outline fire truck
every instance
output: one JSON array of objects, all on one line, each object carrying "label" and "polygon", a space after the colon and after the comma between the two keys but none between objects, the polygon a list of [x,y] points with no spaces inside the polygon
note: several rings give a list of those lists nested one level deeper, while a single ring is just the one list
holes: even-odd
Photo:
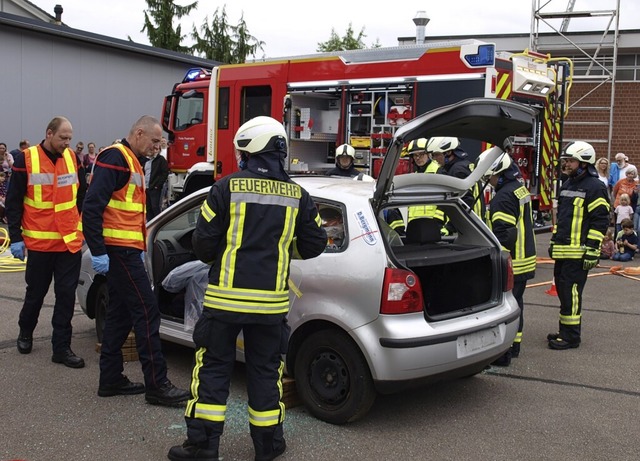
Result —
[{"label": "fire truck", "polygon": [[[212,69],[192,68],[163,101],[162,125],[169,138],[167,157],[170,169],[170,191],[173,199],[210,185],[221,177],[238,169],[232,141],[238,127],[255,116],[266,115],[282,121],[289,138],[289,151],[285,168],[296,173],[321,173],[333,167],[335,147],[348,142],[356,149],[356,167],[376,178],[395,129],[412,118],[435,108],[473,97],[492,97],[514,100],[539,109],[538,123],[533,131],[514,138],[513,155],[533,196],[536,210],[550,210],[562,135],[562,127],[571,79],[571,61],[525,51],[517,54],[497,52],[494,44],[475,40],[461,40],[420,45],[345,51],[230,65],[221,65]],[[462,146],[474,159],[486,146],[462,139]],[[410,172],[409,160],[404,160],[398,167],[401,172]]]}]

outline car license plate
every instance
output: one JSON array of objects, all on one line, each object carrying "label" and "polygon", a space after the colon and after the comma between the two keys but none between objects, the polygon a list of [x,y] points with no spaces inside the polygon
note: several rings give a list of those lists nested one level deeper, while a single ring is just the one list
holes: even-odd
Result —
[{"label": "car license plate", "polygon": [[459,358],[468,356],[479,352],[486,349],[490,348],[499,343],[500,337],[499,327],[497,326],[490,329],[480,331],[466,335],[461,336],[457,338],[457,354]]}]

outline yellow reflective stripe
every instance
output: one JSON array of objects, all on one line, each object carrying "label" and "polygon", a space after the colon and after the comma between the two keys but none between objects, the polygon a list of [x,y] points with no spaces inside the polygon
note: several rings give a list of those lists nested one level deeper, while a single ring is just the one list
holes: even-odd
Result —
[{"label": "yellow reflective stripe", "polygon": [[[31,199],[25,196],[23,203],[37,209],[51,209],[55,208],[53,202],[47,202],[40,200],[36,199],[36,200]],[[35,188],[41,186],[34,186],[34,196],[35,194]],[[41,195],[41,189],[40,191],[40,197]]]},{"label": "yellow reflective stripe", "polygon": [[68,243],[75,240],[77,237],[77,232],[73,232],[71,233],[66,235],[62,237],[64,242],[67,243]]},{"label": "yellow reflective stripe", "polygon": [[[66,148],[62,155],[67,167],[68,172],[75,175],[75,182],[71,185],[74,198],[77,194],[79,183],[78,184],[77,171],[73,159],[72,154],[68,147]],[[56,206],[56,211],[60,211],[57,208]],[[75,202],[74,205],[75,207]]]},{"label": "yellow reflective stripe", "polygon": [[[29,148],[32,167],[32,174],[35,175],[39,174],[41,170],[39,153],[36,145]],[[33,184],[34,199],[33,199],[35,203],[43,203],[42,192],[42,186],[38,184]],[[46,202],[47,204],[51,203],[51,205],[43,208],[53,208],[53,202]],[[36,208],[41,208],[36,205],[32,205]]]},{"label": "yellow reflective stripe", "polygon": [[209,222],[216,216],[216,214],[211,208],[208,204],[206,198],[201,207],[201,214],[206,221]]},{"label": "yellow reflective stripe", "polygon": [[144,210],[143,204],[130,202],[125,202],[111,199],[108,204],[109,207],[121,210],[128,211],[140,212]]},{"label": "yellow reflective stripe", "polygon": [[499,212],[496,212],[492,215],[491,220],[493,222],[500,220],[512,225],[516,226],[516,219],[515,217],[503,212],[497,211]]},{"label": "yellow reflective stripe", "polygon": [[46,239],[57,240],[62,239],[62,235],[58,232],[36,231],[26,229],[22,229],[22,234],[29,237],[40,239]]},{"label": "yellow reflective stripe", "polygon": [[116,229],[104,228],[103,231],[103,236],[124,239],[133,240],[144,241],[144,236],[142,232],[134,231],[128,231]]},{"label": "yellow reflective stripe", "polygon": [[318,227],[322,227],[322,221],[320,216],[318,212],[316,215],[315,221],[318,226]]},{"label": "yellow reflective stripe", "polygon": [[231,299],[237,299],[246,301],[271,302],[275,302],[288,301],[288,293],[287,288],[277,291],[242,288],[231,288],[227,289],[212,284],[208,284],[205,295],[212,297],[215,297]]},{"label": "yellow reflective stripe", "polygon": [[278,243],[278,258],[276,275],[279,279],[275,281],[275,290],[282,292],[286,290],[288,286],[287,281],[287,269],[290,259],[288,251],[294,236],[294,230],[298,212],[297,208],[286,207],[285,218],[282,235],[280,237]]},{"label": "yellow reflective stripe", "polygon": [[230,224],[227,233],[227,246],[223,254],[219,280],[219,285],[225,287],[231,287],[234,276],[237,253],[242,242],[246,209],[246,203],[230,202]]},{"label": "yellow reflective stripe", "polygon": [[581,259],[584,255],[585,251],[585,247],[581,246],[565,245],[553,244],[552,257],[555,259]]},{"label": "yellow reflective stripe", "polygon": [[592,212],[593,210],[599,206],[604,206],[607,210],[611,209],[609,203],[603,198],[601,197],[588,204],[587,208],[588,212]]},{"label": "yellow reflective stripe", "polygon": [[573,214],[573,218],[571,224],[571,232],[570,237],[572,245],[580,245],[581,232],[581,228],[584,216],[584,199],[579,197],[575,197],[573,201],[574,210]]},{"label": "yellow reflective stripe", "polygon": [[522,339],[522,332],[518,331],[520,332],[517,332],[516,337],[515,337],[513,342],[516,343],[521,343]]},{"label": "yellow reflective stripe", "polygon": [[199,387],[200,383],[199,376],[199,372],[203,365],[203,358],[205,353],[207,349],[203,347],[199,347],[195,352],[194,359],[194,366],[192,370],[191,382],[190,386],[190,390],[192,398],[187,402],[185,413],[185,417],[193,417],[194,412],[194,408],[198,400],[199,396]]},{"label": "yellow reflective stripe", "polygon": [[279,422],[281,410],[280,409],[265,411],[257,411],[248,406],[249,417],[249,421],[251,425],[264,427],[277,425]]},{"label": "yellow reflective stripe", "polygon": [[592,239],[598,241],[596,242],[600,242],[604,239],[604,234],[601,232],[593,229],[589,229],[587,236],[588,239]]},{"label": "yellow reflective stripe", "polygon": [[536,266],[536,255],[526,258],[512,260],[513,267],[513,271],[514,275],[517,275],[535,270]]},{"label": "yellow reflective stripe", "polygon": [[209,298],[205,296],[203,305],[208,308],[232,312],[243,313],[272,314],[287,313],[289,309],[289,301],[277,303],[268,303],[260,304],[247,302],[228,300],[223,300],[219,298]]},{"label": "yellow reflective stripe", "polygon": [[207,404],[198,402],[196,402],[195,405],[194,417],[200,419],[216,422],[224,422],[225,419],[226,405]]},{"label": "yellow reflective stripe", "polygon": [[581,323],[581,315],[570,315],[568,316],[560,315],[560,324],[569,326],[573,326],[580,325]]},{"label": "yellow reflective stripe", "polygon": [[61,203],[55,205],[54,210],[56,212],[65,211],[74,208],[76,205],[76,201],[74,200],[70,201]]}]

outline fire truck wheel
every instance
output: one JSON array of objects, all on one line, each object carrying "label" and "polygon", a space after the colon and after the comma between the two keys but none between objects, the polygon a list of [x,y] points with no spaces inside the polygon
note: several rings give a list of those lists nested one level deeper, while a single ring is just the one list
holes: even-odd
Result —
[{"label": "fire truck wheel", "polygon": [[310,335],[302,344],[297,354],[294,367],[297,391],[308,410],[319,419],[332,424],[342,424],[354,421],[366,414],[375,401],[376,393],[367,363],[356,344],[343,332],[336,330],[323,330]]}]

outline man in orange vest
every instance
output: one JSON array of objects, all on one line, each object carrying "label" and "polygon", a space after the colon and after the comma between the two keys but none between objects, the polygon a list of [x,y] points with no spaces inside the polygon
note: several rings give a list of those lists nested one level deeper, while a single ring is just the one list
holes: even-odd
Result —
[{"label": "man in orange vest", "polygon": [[[86,240],[92,254],[92,264],[95,271],[106,275],[109,292],[109,304],[106,314],[100,358],[100,374],[98,395],[104,397],[145,393],[147,402],[160,405],[171,405],[186,401],[190,395],[189,391],[177,388],[168,380],[166,362],[162,352],[159,333],[160,321],[160,312],[143,263],[146,246],[145,194],[144,173],[137,156],[151,156],[155,147],[161,143],[162,130],[158,120],[150,116],[142,116],[132,127],[126,138],[100,152],[96,158],[83,212],[83,222]],[[137,349],[144,376],[144,384],[131,382],[123,373],[123,360],[121,348],[133,326],[135,332]]]},{"label": "man in orange vest", "polygon": [[68,119],[59,116],[52,119],[46,129],[45,139],[38,145],[24,149],[16,156],[6,202],[6,208],[11,245],[11,253],[15,257],[24,261],[26,248],[28,252],[25,276],[27,286],[24,303],[19,318],[20,333],[17,342],[17,349],[21,354],[31,353],[33,342],[33,334],[43,302],[53,278],[54,282],[55,300],[52,322],[53,329],[52,340],[53,353],[52,361],[73,368],[84,368],[84,360],[74,354],[70,347],[72,334],[71,320],[74,312],[75,296],[81,265],[81,251],[83,236],[81,231],[80,214],[86,186],[85,172],[77,155],[68,147],[74,133]]}]

